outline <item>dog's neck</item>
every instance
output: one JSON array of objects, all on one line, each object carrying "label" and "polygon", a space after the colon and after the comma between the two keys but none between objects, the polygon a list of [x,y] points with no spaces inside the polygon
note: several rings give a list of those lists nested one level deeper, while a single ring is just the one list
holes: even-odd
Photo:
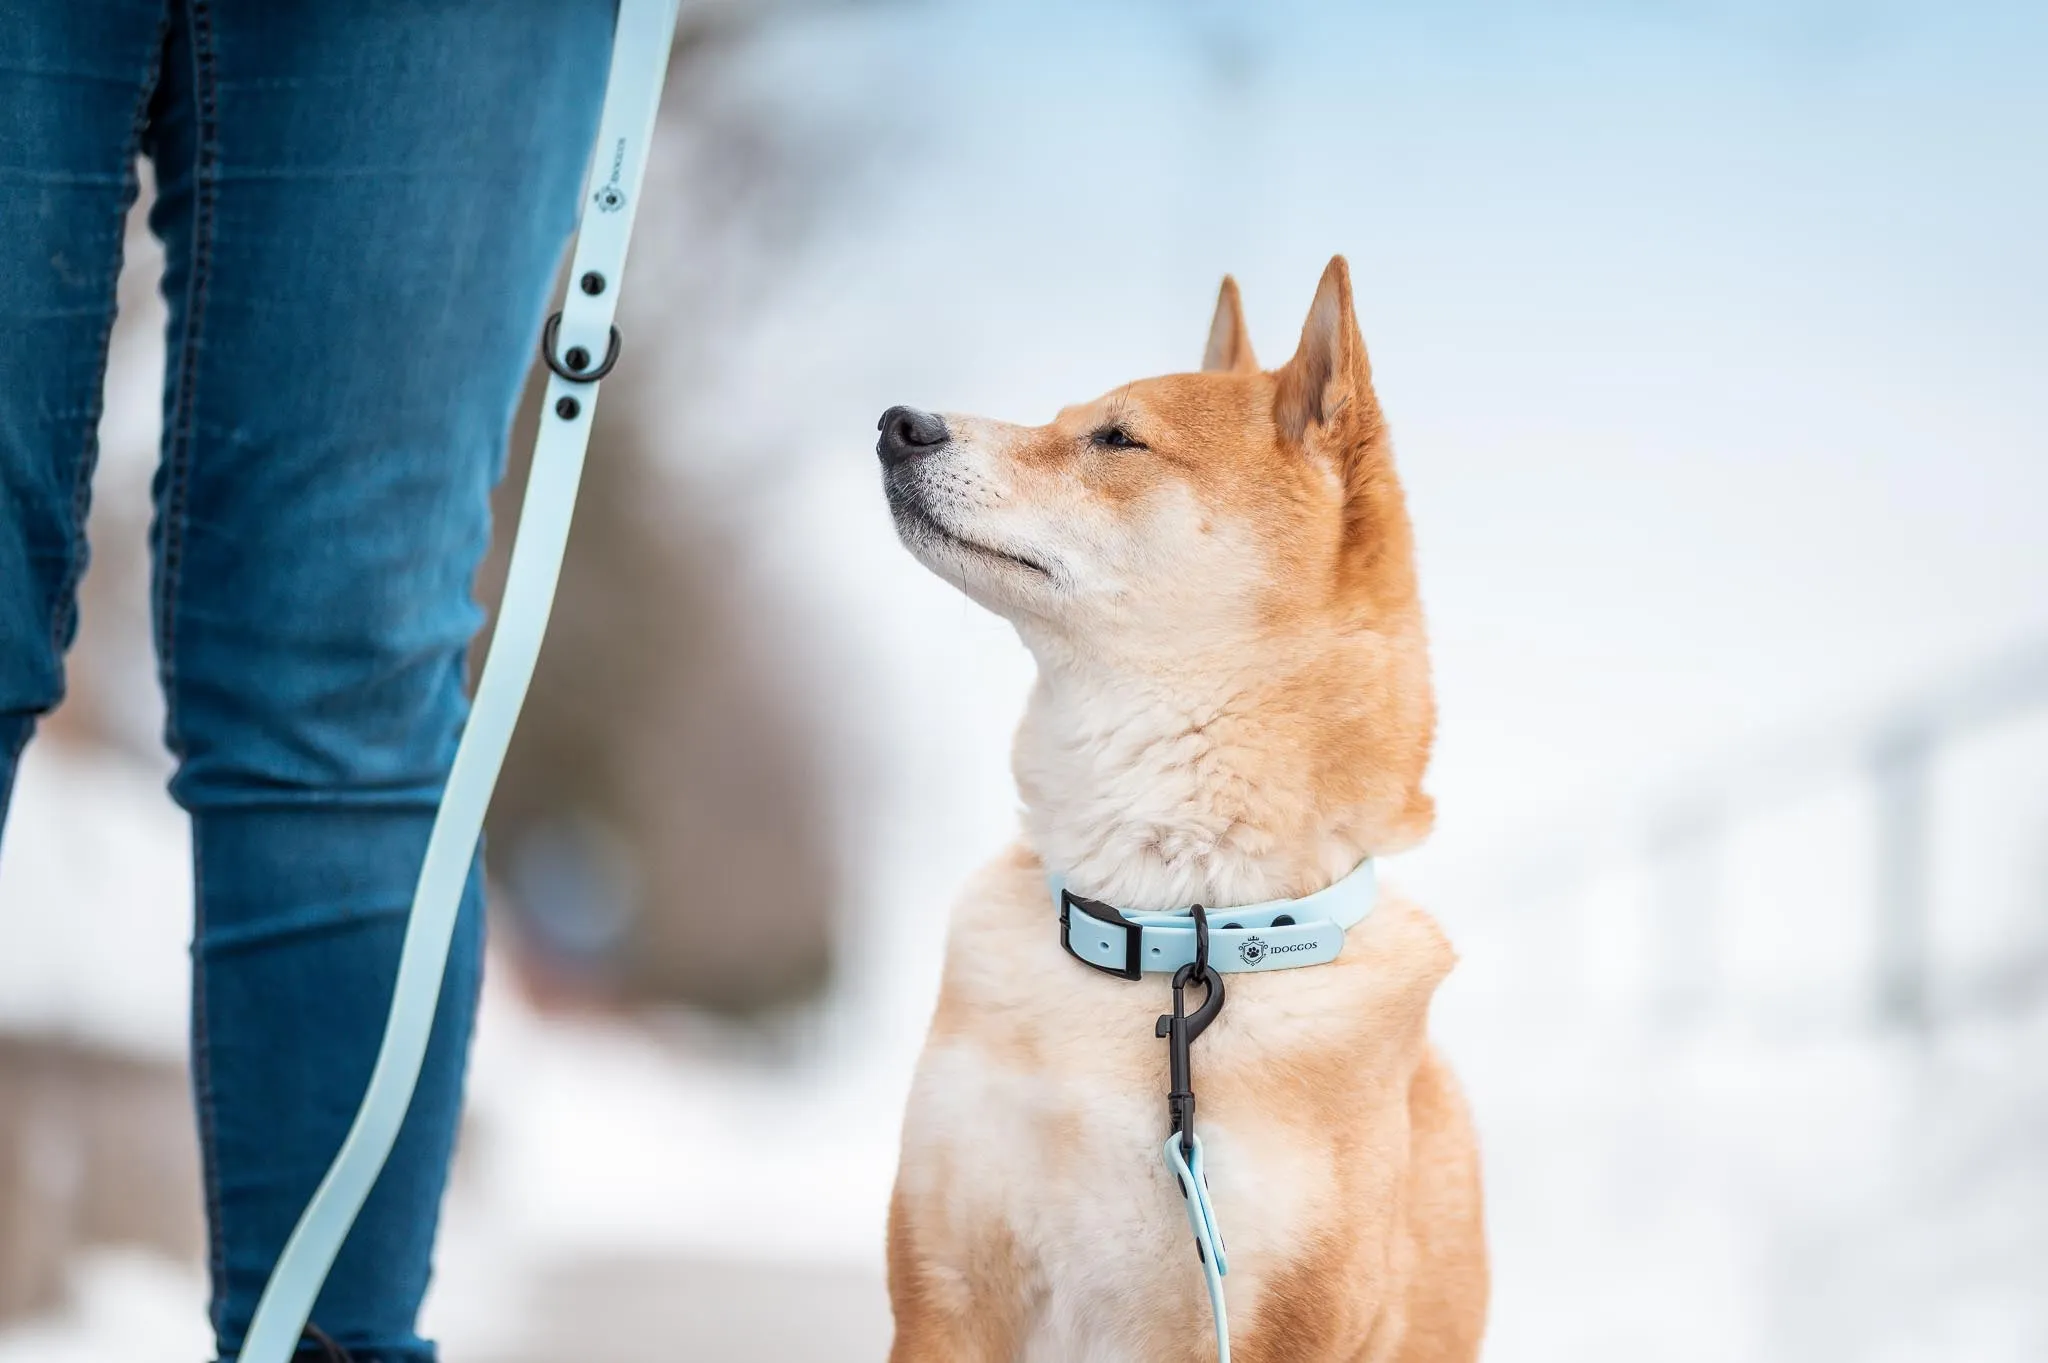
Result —
[{"label": "dog's neck", "polygon": [[1028,840],[1048,869],[1063,876],[1074,891],[1129,909],[1240,905],[1313,893],[1351,871],[1363,857],[1413,840],[1366,808],[1333,798],[1329,770],[1351,744],[1345,716],[1305,713],[1318,696],[1343,695],[1346,688],[1317,685],[1322,668],[1280,655],[1153,670],[1034,644],[1041,668],[1013,755]]}]

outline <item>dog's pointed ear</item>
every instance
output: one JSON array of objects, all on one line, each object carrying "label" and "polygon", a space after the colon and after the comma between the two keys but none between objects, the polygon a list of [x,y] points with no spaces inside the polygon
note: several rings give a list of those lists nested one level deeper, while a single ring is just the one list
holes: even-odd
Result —
[{"label": "dog's pointed ear", "polygon": [[1204,372],[1255,373],[1259,368],[1243,318],[1239,288],[1233,277],[1226,275],[1223,279],[1201,367]]},{"label": "dog's pointed ear", "polygon": [[1376,422],[1377,408],[1371,389],[1370,368],[1354,309],[1352,287],[1346,259],[1340,255],[1333,257],[1324,272],[1304,326],[1296,354],[1279,372],[1275,417],[1282,434],[1290,441],[1301,442],[1315,429],[1331,429],[1358,417]]}]

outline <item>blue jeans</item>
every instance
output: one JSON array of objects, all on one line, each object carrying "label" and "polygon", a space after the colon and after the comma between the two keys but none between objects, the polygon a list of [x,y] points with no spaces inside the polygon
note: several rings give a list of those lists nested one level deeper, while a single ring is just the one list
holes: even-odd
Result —
[{"label": "blue jeans", "polygon": [[[469,589],[489,534],[488,500],[559,257],[573,224],[608,61],[612,0],[0,0],[0,737],[0,815],[23,744],[63,691],[117,273],[138,155],[153,159],[159,189],[150,224],[166,246],[169,351],[152,533],[154,630],[176,772],[170,790],[192,819],[197,913],[193,952],[192,1069],[210,1230],[211,1312],[222,1358],[235,1356],[269,1268],[351,1121],[380,1037],[415,875],[465,713],[464,652],[480,618]],[[481,877],[473,874],[422,1081],[400,1141],[317,1305],[313,1320],[362,1359],[431,1359],[415,1327],[454,1138],[480,971]]]}]

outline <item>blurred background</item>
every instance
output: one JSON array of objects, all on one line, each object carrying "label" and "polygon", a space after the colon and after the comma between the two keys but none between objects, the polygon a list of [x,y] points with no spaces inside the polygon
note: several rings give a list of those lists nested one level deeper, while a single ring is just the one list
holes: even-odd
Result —
[{"label": "blurred background", "polygon": [[[1563,4],[896,3],[686,3],[623,307],[627,354],[607,391],[552,636],[492,818],[493,964],[428,1326],[453,1363],[880,1360],[889,1338],[880,1251],[900,1103],[936,988],[941,924],[954,887],[1014,831],[1007,745],[1031,672],[1016,639],[898,550],[872,469],[875,414],[896,401],[1044,421],[1060,404],[1198,361],[1219,275],[1236,272],[1265,362],[1286,358],[1326,257],[1345,252],[1416,519],[1441,703],[1437,835],[1387,870],[1439,913],[1464,957],[1435,1013],[1482,1127],[1497,1282],[1488,1360],[2048,1361],[2048,333],[2048,19],[2037,5],[1871,3]],[[73,696],[28,753],[0,866],[0,1363],[168,1363],[207,1357],[194,1144],[184,1070],[189,849],[164,787],[142,577],[162,351],[157,252],[137,216],[122,293]]]}]

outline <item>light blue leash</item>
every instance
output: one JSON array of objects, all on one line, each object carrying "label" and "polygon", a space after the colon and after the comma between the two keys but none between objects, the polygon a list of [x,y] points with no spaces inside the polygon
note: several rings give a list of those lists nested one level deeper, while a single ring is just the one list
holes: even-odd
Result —
[{"label": "light blue leash", "polygon": [[1230,1363],[1229,1326],[1221,1278],[1228,1274],[1227,1255],[1216,1221],[1204,1170],[1202,1142],[1198,1133],[1191,1136],[1192,1156],[1184,1154],[1179,1132],[1169,1135],[1164,1147],[1166,1164],[1178,1182],[1185,1201],[1191,1230],[1194,1236],[1212,1310],[1212,1319],[1219,1363]]},{"label": "light blue leash", "polygon": [[[1177,969],[1172,980],[1172,1012],[1157,1019],[1156,1034],[1169,1040],[1169,1110],[1171,1130],[1164,1146],[1164,1159],[1182,1194],[1209,1298],[1219,1363],[1230,1363],[1229,1328],[1222,1279],[1228,1272],[1227,1256],[1207,1185],[1202,1142],[1195,1128],[1196,1103],[1191,1064],[1191,1045],[1220,1013],[1226,997],[1222,976],[1210,963],[1209,931],[1204,911],[1198,906],[1190,911],[1196,943],[1193,960]],[[1198,979],[1205,985],[1205,999],[1193,1015],[1186,1012],[1185,987]]]},{"label": "light blue leash", "polygon": [[542,351],[552,371],[495,634],[424,857],[408,922],[386,1029],[364,1097],[343,1145],[289,1238],[260,1299],[240,1355],[241,1363],[289,1363],[330,1267],[393,1147],[416,1086],[430,1033],[455,922],[490,798],[530,681],[553,602],[601,379],[617,360],[619,340],[612,319],[672,43],[678,0],[621,0],[599,132],[565,305],[546,327]]},{"label": "light blue leash", "polygon": [[[1221,1011],[1225,997],[1222,973],[1260,973],[1324,964],[1340,955],[1349,929],[1363,921],[1378,903],[1375,863],[1368,858],[1331,886],[1304,897],[1210,911],[1202,907],[1154,912],[1128,910],[1071,893],[1062,876],[1048,876],[1048,887],[1059,915],[1061,946],[1085,966],[1127,980],[1141,980],[1146,973],[1172,972],[1173,1012],[1159,1017],[1155,1033],[1169,1042],[1169,1111],[1172,1130],[1163,1147],[1165,1161],[1183,1197],[1210,1303],[1219,1363],[1230,1363],[1230,1334],[1222,1279],[1229,1273],[1227,1255],[1206,1179],[1202,1141],[1195,1128],[1191,1044]],[[1186,1012],[1185,988],[1198,980],[1205,986],[1205,999],[1193,1015]]]}]

